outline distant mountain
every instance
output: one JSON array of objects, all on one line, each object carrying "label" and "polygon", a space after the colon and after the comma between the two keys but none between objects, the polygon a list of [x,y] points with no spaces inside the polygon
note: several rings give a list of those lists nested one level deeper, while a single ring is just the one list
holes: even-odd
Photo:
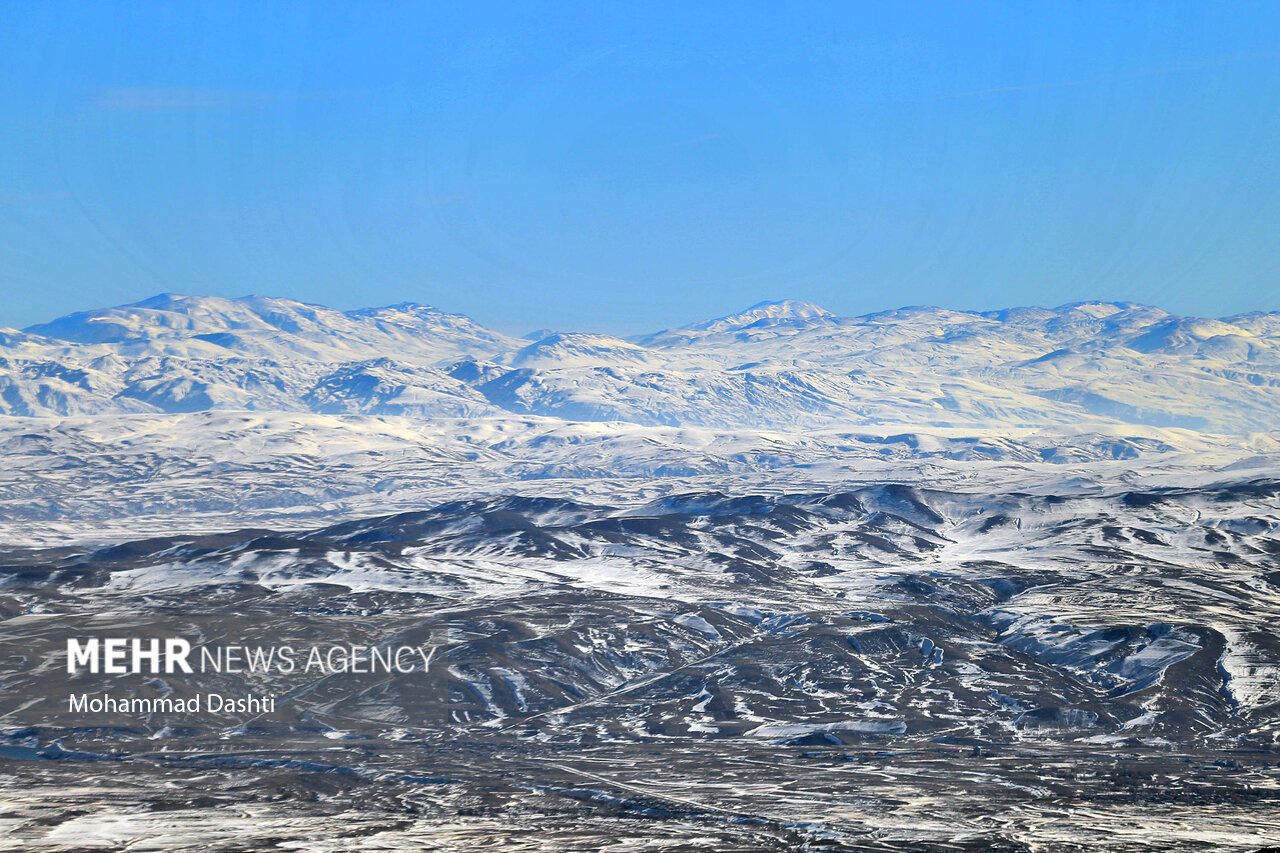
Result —
[{"label": "distant mountain", "polygon": [[784,300],[760,302],[743,311],[715,319],[687,326],[683,328],[693,331],[722,332],[747,328],[758,325],[790,324],[801,325],[834,317],[832,313],[814,304],[796,300]]},{"label": "distant mountain", "polygon": [[299,356],[324,361],[376,358],[393,353],[412,357],[415,362],[438,362],[476,354],[491,355],[510,350],[517,341],[484,328],[468,318],[414,303],[345,312],[286,299],[252,296],[235,299],[162,294],[138,303],[103,310],[78,313],[26,329],[27,333],[78,344],[107,344],[120,353],[135,356],[165,355],[218,358],[230,355],[265,357]]},{"label": "distant mountain", "polygon": [[285,299],[252,296],[234,299],[163,294],[136,304],[72,315],[22,331],[0,330],[0,413],[25,416],[235,410],[478,418],[502,411],[561,419],[729,429],[825,429],[898,424],[919,427],[1038,427],[1089,422],[1174,427],[1221,433],[1269,432],[1280,422],[1280,314],[1257,313],[1219,319],[1187,318],[1136,303],[1085,303],[976,312],[917,306],[851,318],[796,300],[760,303],[738,313],[629,341],[603,334],[551,332],[531,342],[487,329],[464,316],[413,303],[344,312]]},{"label": "distant mountain", "polygon": [[595,365],[614,363],[630,365],[643,364],[649,361],[648,351],[640,346],[610,335],[571,333],[554,333],[520,350],[511,356],[510,363],[520,366],[569,367],[588,364]]}]

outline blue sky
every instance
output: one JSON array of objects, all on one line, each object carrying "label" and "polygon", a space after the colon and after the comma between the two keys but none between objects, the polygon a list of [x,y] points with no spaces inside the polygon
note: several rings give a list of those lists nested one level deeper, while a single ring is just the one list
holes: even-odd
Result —
[{"label": "blue sky", "polygon": [[1280,308],[1280,4],[1103,3],[301,4],[88,4],[6,3],[0,36],[0,325],[22,326],[76,310],[139,300],[158,292],[281,295],[346,308],[413,300],[468,314],[490,326],[518,333],[541,327],[635,333],[726,313],[764,299],[805,298],[847,315],[920,303],[979,309],[1091,299],[1145,301],[1191,315]]}]

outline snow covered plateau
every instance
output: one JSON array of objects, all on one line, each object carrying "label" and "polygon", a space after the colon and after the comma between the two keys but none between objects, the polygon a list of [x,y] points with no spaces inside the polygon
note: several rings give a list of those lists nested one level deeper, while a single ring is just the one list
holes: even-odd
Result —
[{"label": "snow covered plateau", "polygon": [[[554,330],[518,339],[415,303],[345,312],[283,299],[164,296],[0,334],[0,849],[35,850],[482,850],[1255,851],[1280,846],[1280,313],[1187,319],[1144,305],[1097,303],[979,313],[918,307],[848,319],[794,300],[634,338]],[[69,636],[183,636],[202,643],[430,645],[430,679],[260,672],[110,676],[66,671]],[[260,715],[70,713],[67,694],[86,691],[145,699],[214,691],[277,696],[276,709]]]}]

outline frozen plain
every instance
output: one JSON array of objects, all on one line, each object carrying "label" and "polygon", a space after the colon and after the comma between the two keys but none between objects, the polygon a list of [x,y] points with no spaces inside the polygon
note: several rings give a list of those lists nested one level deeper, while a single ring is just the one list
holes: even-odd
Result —
[{"label": "frozen plain", "polygon": [[[3,824],[15,849],[546,850],[1257,850],[1280,843],[1280,644],[1273,629],[1280,611],[1280,316],[1184,319],[1145,306],[1092,304],[980,314],[920,308],[850,319],[787,301],[633,340],[554,331],[516,340],[422,305],[344,313],[282,300],[167,297],[1,334],[0,537],[3,547]],[[442,646],[431,685],[222,674],[213,687],[288,695],[275,714],[251,719],[70,719],[55,706],[70,688],[60,655],[70,625],[262,643],[428,637]],[[134,679],[114,688],[140,697],[212,687]]]}]

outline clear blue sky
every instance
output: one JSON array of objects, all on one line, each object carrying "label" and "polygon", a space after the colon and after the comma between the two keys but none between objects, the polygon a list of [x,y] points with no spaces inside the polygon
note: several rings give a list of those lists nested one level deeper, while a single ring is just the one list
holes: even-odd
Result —
[{"label": "clear blue sky", "polygon": [[411,300],[435,304],[511,332],[543,327],[635,333],[721,314],[764,299],[805,298],[847,315],[917,303],[979,309],[1091,299],[1142,301],[1201,316],[1280,307],[1280,3],[705,3],[695,4],[255,3],[5,3],[0,17],[0,325],[22,326],[75,310],[139,300],[158,292],[280,295],[347,308]]}]

